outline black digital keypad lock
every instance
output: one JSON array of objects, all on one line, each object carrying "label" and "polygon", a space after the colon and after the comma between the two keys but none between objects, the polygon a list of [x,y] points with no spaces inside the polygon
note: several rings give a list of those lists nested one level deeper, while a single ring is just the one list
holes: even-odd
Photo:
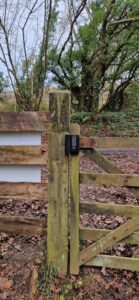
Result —
[{"label": "black digital keypad lock", "polygon": [[66,155],[70,155],[68,154],[74,155],[78,155],[79,153],[79,135],[66,135],[65,138],[65,151]]}]

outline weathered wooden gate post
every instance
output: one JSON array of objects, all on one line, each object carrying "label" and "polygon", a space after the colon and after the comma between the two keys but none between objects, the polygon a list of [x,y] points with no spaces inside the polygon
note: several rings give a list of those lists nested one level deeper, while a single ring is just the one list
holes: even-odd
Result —
[{"label": "weathered wooden gate post", "polygon": [[[70,230],[70,274],[78,275],[79,273],[79,205],[80,197],[79,176],[79,167],[80,159],[79,154],[77,155],[71,155],[70,158],[70,197],[71,203],[70,201],[71,207]],[[71,124],[70,127],[70,134],[73,135],[80,135],[80,126],[77,124]]]},{"label": "weathered wooden gate post", "polygon": [[49,126],[49,134],[48,157],[48,167],[49,171],[48,178],[48,225],[47,248],[47,258],[49,268],[56,268],[58,271],[66,274],[67,270],[68,260],[68,215],[69,193],[69,186],[68,182],[69,172],[68,156],[65,156],[65,134],[69,132],[70,106],[70,93],[60,92],[58,93],[51,93],[49,96],[49,113],[50,117]]}]

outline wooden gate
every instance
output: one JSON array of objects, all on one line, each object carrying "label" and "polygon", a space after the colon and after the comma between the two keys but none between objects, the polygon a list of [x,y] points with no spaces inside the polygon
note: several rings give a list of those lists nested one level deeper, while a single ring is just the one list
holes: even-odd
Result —
[{"label": "wooden gate", "polygon": [[[100,173],[96,174],[90,173],[83,173],[79,172],[79,155],[70,158],[71,198],[71,215],[70,238],[70,274],[79,274],[79,267],[83,265],[90,266],[98,266],[112,268],[125,269],[135,271],[139,271],[139,259],[135,258],[122,257],[106,255],[101,254],[116,243],[121,242],[129,244],[139,245],[139,206],[95,203],[84,202],[80,201],[80,183],[91,185],[91,184],[106,185],[117,185],[126,187],[137,196],[139,196],[139,175],[134,175],[124,174],[119,168],[101,154],[94,148],[139,148],[139,138],[88,138],[80,137],[80,149],[92,160],[108,173]],[[81,228],[79,222],[79,212],[86,213],[92,213],[105,215],[124,216],[128,218],[126,222],[114,230],[110,230],[85,228]],[[86,240],[94,242],[91,245],[80,251],[79,242],[81,240]],[[77,135],[79,133],[79,129],[78,125],[74,125],[74,131]]]},{"label": "wooden gate", "polygon": [[[118,257],[101,254],[115,243],[121,241],[132,244],[139,244],[139,206],[91,203],[87,202],[80,202],[80,183],[89,184],[104,184],[119,185],[128,187],[130,191],[139,197],[139,176],[123,174],[123,172],[97,151],[96,148],[139,148],[139,138],[123,139],[117,138],[92,138],[80,137],[80,149],[107,172],[103,174],[96,174],[80,173],[79,168],[79,155],[65,155],[65,135],[80,135],[80,125],[70,124],[70,96],[66,93],[50,94],[49,117],[49,123],[47,113],[32,112],[10,113],[0,113],[0,134],[4,133],[25,132],[48,132],[48,155],[47,154],[47,145],[31,146],[18,146],[14,145],[0,146],[0,166],[7,165],[40,165],[45,164],[48,156],[48,196],[47,193],[46,183],[36,182],[14,182],[8,181],[4,182],[0,181],[0,196],[5,202],[7,198],[15,199],[40,200],[45,201],[48,199],[48,221],[45,219],[0,215],[0,231],[3,232],[25,234],[38,234],[47,233],[47,260],[49,267],[55,267],[61,272],[66,273],[68,268],[68,257],[69,251],[68,246],[70,240],[70,270],[71,274],[78,274],[80,265],[103,266],[113,268],[119,268],[139,271],[139,259]],[[79,212],[91,212],[101,214],[126,216],[129,220],[115,230],[101,230],[88,228],[84,229],[79,226]],[[80,252],[79,245],[79,240],[89,240],[95,242]],[[69,201],[70,203],[70,219],[69,216]],[[70,222],[70,231],[69,228],[69,220]]]}]

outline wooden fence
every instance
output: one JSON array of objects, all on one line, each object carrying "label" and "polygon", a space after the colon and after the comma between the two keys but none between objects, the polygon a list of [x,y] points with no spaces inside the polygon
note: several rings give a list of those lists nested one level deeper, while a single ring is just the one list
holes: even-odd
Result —
[{"label": "wooden fence", "polygon": [[5,165],[21,166],[46,165],[48,160],[48,193],[46,183],[36,182],[0,182],[0,198],[7,202],[8,198],[15,200],[37,200],[48,201],[48,223],[46,219],[32,218],[20,216],[0,215],[0,232],[19,234],[39,235],[48,233],[47,236],[47,257],[49,266],[55,267],[61,272],[66,273],[68,265],[68,219],[69,197],[69,188],[68,184],[69,172],[68,158],[65,154],[65,134],[69,133],[70,107],[70,94],[60,92],[59,94],[50,94],[49,109],[49,114],[45,112],[0,112],[0,134],[5,133],[13,133],[48,132],[48,145],[32,146],[0,146],[0,166]]},{"label": "wooden fence", "polygon": [[[47,130],[48,126],[48,113],[24,112],[0,112],[0,134],[3,133],[26,132],[43,132]],[[47,150],[45,146],[0,146],[0,166],[9,165],[15,166],[24,165],[38,165],[47,163]],[[9,199],[17,199],[21,200],[25,199],[29,201],[32,200],[47,200],[46,189],[46,183],[6,182],[1,181],[0,184],[0,198],[6,201]],[[22,234],[40,234],[45,231],[46,225],[46,220],[39,220],[36,218],[31,218],[25,217],[15,216],[0,215],[0,231],[2,232]]]},{"label": "wooden fence", "polygon": [[[139,244],[139,206],[92,203],[80,201],[80,184],[107,184],[124,186],[128,187],[130,191],[139,197],[139,176],[123,174],[121,170],[96,150],[96,148],[130,148],[139,148],[139,139],[101,138],[96,138],[80,137],[80,148],[91,159],[105,170],[108,173],[96,174],[80,173],[79,168],[79,154],[69,156],[65,154],[65,135],[80,135],[80,126],[75,124],[70,124],[70,96],[66,93],[54,94],[50,94],[49,109],[49,113],[36,112],[0,113],[0,133],[27,132],[48,132],[48,145],[32,146],[0,146],[0,166],[5,165],[44,165],[48,163],[48,193],[46,183],[36,182],[0,182],[0,197],[6,201],[10,198],[15,200],[19,199],[48,201],[48,220],[28,217],[0,215],[0,232],[35,235],[33,234],[47,234],[47,260],[49,266],[57,268],[60,272],[67,273],[68,265],[68,257],[70,253],[70,274],[78,274],[80,265],[103,266],[113,268],[120,268],[139,271],[139,259],[133,258],[116,257],[107,255],[100,255],[107,249],[119,241],[132,244]],[[114,230],[110,230],[85,228],[80,228],[79,219],[80,212],[125,216],[129,218],[123,225]],[[80,240],[89,240],[94,243],[80,252],[79,246]],[[69,237],[70,239],[70,252],[69,249]],[[70,218],[69,215],[69,207],[70,209]]]}]

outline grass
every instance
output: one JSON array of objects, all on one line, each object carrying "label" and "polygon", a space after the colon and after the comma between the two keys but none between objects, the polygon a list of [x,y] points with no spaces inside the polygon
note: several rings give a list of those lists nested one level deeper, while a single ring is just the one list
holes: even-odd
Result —
[{"label": "grass", "polygon": [[49,107],[49,106],[47,101],[42,101],[40,107],[40,109],[38,110],[43,111],[48,111]]},{"label": "grass", "polygon": [[[5,102],[1,102],[0,105],[0,109],[1,113],[3,110],[3,112],[16,111],[17,109],[16,103],[14,102],[7,103]],[[43,111],[48,111],[48,102],[46,101],[42,101],[41,106],[40,104],[40,109],[38,110]]]},{"label": "grass", "polygon": [[13,102],[9,103],[1,102],[0,105],[0,110],[1,112],[4,111],[2,112],[7,111],[16,111],[16,103],[11,103]]}]

